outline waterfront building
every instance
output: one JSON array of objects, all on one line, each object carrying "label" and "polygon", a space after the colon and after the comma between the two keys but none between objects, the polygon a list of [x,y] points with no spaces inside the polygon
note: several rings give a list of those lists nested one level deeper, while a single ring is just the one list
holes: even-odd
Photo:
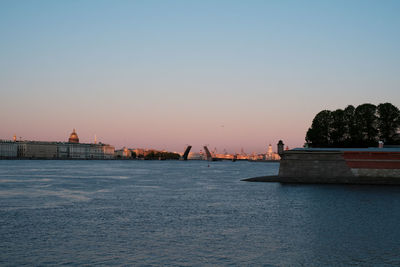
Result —
[{"label": "waterfront building", "polygon": [[277,153],[273,152],[272,147],[272,146],[270,143],[267,150],[267,153],[265,155],[265,160],[280,160],[280,156]]},{"label": "waterfront building", "polygon": [[248,158],[248,156],[244,154],[238,154],[237,156],[237,160],[247,160]]},{"label": "waterfront building", "polygon": [[0,158],[16,158],[17,156],[17,146],[15,142],[7,140],[0,140]]},{"label": "waterfront building", "polygon": [[109,145],[100,143],[96,144],[84,143],[58,143],[58,158],[63,159],[110,159],[114,158],[114,147]]},{"label": "waterfront building", "polygon": [[203,153],[191,152],[189,152],[188,156],[188,160],[204,160],[205,158]]},{"label": "waterfront building", "polygon": [[57,157],[57,143],[53,142],[28,141],[18,141],[20,142],[16,142],[17,146],[17,156],[20,158],[43,159],[56,159]]},{"label": "waterfront building", "polygon": [[124,149],[116,150],[115,151],[114,155],[116,159],[124,158],[131,158],[132,154],[132,151],[126,148],[122,148]]},{"label": "waterfront building", "polygon": [[68,143],[67,145],[69,149],[69,153],[68,157],[72,159],[85,159],[89,158],[89,146],[85,144],[73,143]]},{"label": "waterfront building", "polygon": [[106,144],[100,143],[102,142],[97,143],[97,138],[95,137],[95,144],[85,143],[79,143],[79,137],[74,128],[72,133],[71,133],[67,143],[62,143],[64,144],[59,146],[62,147],[60,155],[61,155],[67,158],[74,159],[114,159],[114,147]]},{"label": "waterfront building", "polygon": [[215,158],[220,159],[233,160],[234,156],[235,155],[225,153],[223,154],[215,154]]},{"label": "waterfront building", "polygon": [[248,156],[248,160],[251,161],[263,161],[265,156],[264,154],[257,154],[254,152]]},{"label": "waterfront building", "polygon": [[88,143],[79,143],[79,138],[77,133],[74,128],[72,133],[71,133],[67,143],[58,143],[58,158],[65,159],[110,159],[114,158],[114,147],[106,144],[101,143],[97,143],[96,137],[94,144]]},{"label": "waterfront building", "polygon": [[106,144],[99,143],[99,146],[100,144],[102,151],[104,160],[105,159],[112,159],[114,158],[114,154],[115,148],[113,146]]},{"label": "waterfront building", "polygon": [[14,141],[0,141],[0,158],[16,158],[39,159],[114,159],[114,147],[106,144],[100,143],[91,144],[89,143],[79,143],[79,138],[74,128],[67,142],[57,142],[35,141],[17,141],[14,135]]},{"label": "waterfront building", "polygon": [[125,158],[124,155],[124,149],[118,149],[120,150],[115,150],[114,153],[114,157],[117,159]]}]

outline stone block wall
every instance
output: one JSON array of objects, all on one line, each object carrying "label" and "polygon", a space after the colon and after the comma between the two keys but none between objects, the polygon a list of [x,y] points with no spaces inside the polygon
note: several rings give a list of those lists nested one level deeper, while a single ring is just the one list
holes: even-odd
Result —
[{"label": "stone block wall", "polygon": [[326,152],[292,151],[285,151],[280,164],[279,177],[300,182],[304,180],[311,182],[336,182],[343,179],[349,179],[354,176],[343,157],[343,152]]},{"label": "stone block wall", "polygon": [[[278,177],[280,182],[300,183],[340,183],[363,184],[400,184],[400,154],[396,153],[390,153],[385,155],[381,152],[354,152],[332,151],[310,151],[292,150],[284,152],[280,165],[279,173]],[[356,168],[360,165],[363,168]]]}]

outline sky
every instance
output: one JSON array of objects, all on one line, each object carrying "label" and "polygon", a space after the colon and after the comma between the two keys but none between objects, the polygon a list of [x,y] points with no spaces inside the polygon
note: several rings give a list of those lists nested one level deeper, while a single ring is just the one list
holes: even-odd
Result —
[{"label": "sky", "polygon": [[331,110],[364,103],[378,104],[389,102],[400,108],[400,1],[323,1],[265,1],[205,0],[199,1],[151,0],[135,1],[103,0],[67,1],[0,1],[0,139],[11,139],[14,134],[26,140],[66,141],[75,127],[81,142],[93,142],[95,134],[98,141],[119,147],[165,149],[171,151],[182,151],[187,144],[193,145],[193,151],[199,151],[203,145],[231,152],[265,152],[269,143],[275,148],[280,139],[291,148],[303,146],[306,132],[316,114],[323,109]]}]

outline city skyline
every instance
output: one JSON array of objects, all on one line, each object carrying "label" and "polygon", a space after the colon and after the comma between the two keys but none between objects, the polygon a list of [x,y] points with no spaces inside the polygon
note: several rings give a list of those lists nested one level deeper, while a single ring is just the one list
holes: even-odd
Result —
[{"label": "city skyline", "polygon": [[243,148],[249,152],[264,152],[269,143],[274,147],[280,139],[291,148],[302,146],[306,132],[316,113],[324,109],[332,110],[365,103],[375,104],[389,102],[400,106],[400,50],[400,1],[339,1],[331,2],[309,1],[217,1],[87,1],[81,2],[55,1],[3,1],[0,5],[0,91],[2,95],[0,109],[0,139],[11,139],[14,134],[28,140],[64,141],[74,127],[77,131],[82,143],[91,143],[97,134],[98,141],[120,147],[146,147],[181,152],[188,143],[195,149],[207,145],[237,153]]},{"label": "city skyline", "polygon": [[[56,143],[75,143],[75,141],[71,141],[71,136],[74,135],[77,139],[76,143],[89,144],[97,144],[114,145],[112,144],[103,142],[98,140],[97,135],[94,135],[94,138],[90,141],[85,142],[85,141],[81,142],[78,140],[85,140],[88,138],[80,138],[75,128],[73,128],[71,133],[65,138],[61,140],[52,140],[54,139],[46,140],[41,140],[27,139],[22,137],[15,134],[10,138],[0,138],[0,141],[9,142],[38,142],[38,143],[42,142],[47,143],[45,142]],[[249,151],[245,148],[241,147],[240,151],[229,151],[225,148],[215,146],[211,146],[208,144],[204,144],[198,147],[194,147],[191,151],[196,153],[200,152],[204,152],[203,146],[209,146],[210,150],[212,150],[212,153],[227,154],[225,153],[232,154],[241,154],[268,153],[277,151],[277,148],[272,148],[272,144],[270,143],[264,147],[264,151],[258,152],[260,151]],[[123,146],[114,148],[118,150],[129,149],[142,149],[147,150],[168,151],[163,148],[156,148],[151,146],[147,147],[132,147]],[[170,151],[168,152],[174,152],[183,154],[184,150],[191,144],[185,144],[182,150]],[[288,147],[285,148],[288,149]]]}]

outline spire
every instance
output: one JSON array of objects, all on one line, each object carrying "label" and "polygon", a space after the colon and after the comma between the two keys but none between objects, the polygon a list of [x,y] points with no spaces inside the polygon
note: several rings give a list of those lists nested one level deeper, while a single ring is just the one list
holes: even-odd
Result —
[{"label": "spire", "polygon": [[94,144],[97,144],[97,137],[95,133],[94,140]]}]

